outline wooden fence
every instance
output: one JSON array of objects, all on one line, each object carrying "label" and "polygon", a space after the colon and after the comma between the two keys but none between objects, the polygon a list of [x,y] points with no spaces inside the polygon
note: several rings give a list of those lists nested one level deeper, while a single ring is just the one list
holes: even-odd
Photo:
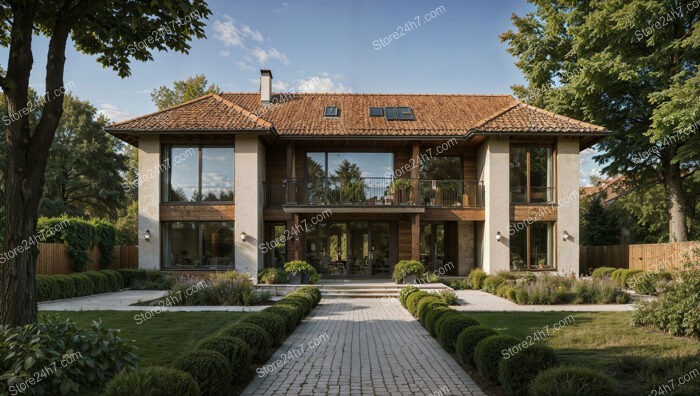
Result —
[{"label": "wooden fence", "polygon": [[691,248],[695,246],[700,247],[700,241],[688,241],[686,242],[678,242],[654,244],[646,244],[603,246],[581,246],[580,251],[580,273],[587,274],[595,268],[604,267],[625,268],[647,270],[656,270],[662,267],[668,270],[681,268],[683,256],[691,253]]},{"label": "wooden fence", "polygon": [[[38,243],[39,253],[36,264],[37,274],[41,275],[62,274],[69,274],[73,272],[67,246],[63,244],[47,243]],[[138,246],[131,246],[119,245],[114,247],[114,259],[109,269],[132,268],[138,268]],[[89,252],[90,264],[87,270],[99,270],[100,252],[98,248],[94,248]]]}]

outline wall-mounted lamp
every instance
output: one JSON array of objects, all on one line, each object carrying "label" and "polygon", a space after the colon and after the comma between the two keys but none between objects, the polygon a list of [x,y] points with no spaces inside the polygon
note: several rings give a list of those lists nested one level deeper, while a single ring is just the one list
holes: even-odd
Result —
[{"label": "wall-mounted lamp", "polygon": [[566,241],[570,239],[570,236],[567,231],[564,231],[563,234],[562,239],[563,237],[563,241]]},{"label": "wall-mounted lamp", "polygon": [[245,242],[247,237],[247,234],[245,232],[241,232],[240,236],[241,240]]},{"label": "wall-mounted lamp", "polygon": [[144,238],[146,242],[150,242],[151,237],[151,233],[150,230],[146,230],[144,237]]},{"label": "wall-mounted lamp", "polygon": [[497,231],[496,236],[496,241],[499,242],[500,242],[500,241],[502,237],[501,233],[499,232],[501,231]]}]

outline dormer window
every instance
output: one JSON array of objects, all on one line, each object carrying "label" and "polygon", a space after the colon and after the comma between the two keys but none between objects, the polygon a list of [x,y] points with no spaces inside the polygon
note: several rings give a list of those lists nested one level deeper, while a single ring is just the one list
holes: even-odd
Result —
[{"label": "dormer window", "polygon": [[324,117],[339,117],[339,108],[336,106],[327,106],[326,108],[325,106]]}]

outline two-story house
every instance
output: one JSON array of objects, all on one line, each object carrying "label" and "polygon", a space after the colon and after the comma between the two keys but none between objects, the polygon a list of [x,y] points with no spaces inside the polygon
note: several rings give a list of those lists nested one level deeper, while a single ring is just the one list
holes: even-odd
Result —
[{"label": "two-story house", "polygon": [[477,266],[489,273],[506,270],[579,273],[578,208],[579,153],[609,133],[603,128],[536,108],[504,95],[380,94],[273,94],[271,71],[261,70],[260,92],[208,95],[174,107],[109,126],[108,132],[139,149],[139,267],[166,270],[209,270],[234,269],[255,274],[265,267],[281,267],[286,260],[305,259],[325,277],[389,277],[394,264],[401,259],[417,259],[438,274],[464,275]]}]

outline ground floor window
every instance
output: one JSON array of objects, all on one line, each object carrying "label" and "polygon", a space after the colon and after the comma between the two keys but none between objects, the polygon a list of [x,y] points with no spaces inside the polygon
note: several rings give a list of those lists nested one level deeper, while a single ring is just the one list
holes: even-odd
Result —
[{"label": "ground floor window", "polygon": [[207,269],[234,268],[234,222],[206,222],[182,221],[180,222],[169,222],[163,223],[163,267],[167,269]]},{"label": "ground floor window", "polygon": [[287,260],[287,239],[291,237],[291,235],[287,228],[285,223],[266,223],[266,242],[263,247],[263,252],[265,255],[265,268],[283,268]]},{"label": "ground floor window", "polygon": [[555,265],[553,257],[554,251],[554,243],[553,234],[554,224],[550,222],[535,222],[531,224],[527,224],[520,222],[511,224],[510,250],[511,270],[517,271],[528,270],[548,270],[555,269]]}]

